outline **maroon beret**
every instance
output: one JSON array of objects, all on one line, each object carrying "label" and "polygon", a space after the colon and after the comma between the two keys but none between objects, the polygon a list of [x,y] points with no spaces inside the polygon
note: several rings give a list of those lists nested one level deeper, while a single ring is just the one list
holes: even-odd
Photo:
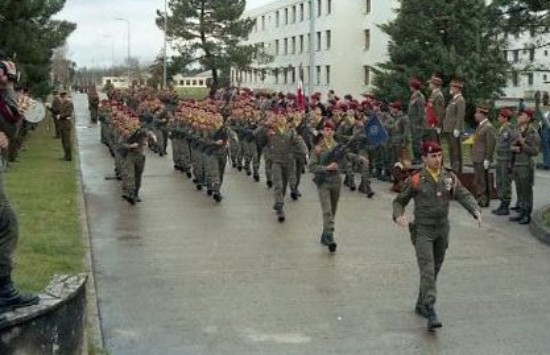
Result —
[{"label": "maroon beret", "polygon": [[330,120],[326,120],[323,125],[323,128],[329,128],[333,130],[335,129],[335,127],[334,123]]},{"label": "maroon beret", "polygon": [[526,108],[523,113],[527,114],[529,118],[533,119],[532,118],[534,117],[535,111],[530,108]]},{"label": "maroon beret", "polygon": [[411,79],[409,82],[409,86],[415,89],[416,90],[420,90],[422,85],[420,81],[417,79]]},{"label": "maroon beret", "polygon": [[499,115],[504,117],[511,118],[513,114],[511,110],[507,108],[504,108],[500,110]]},{"label": "maroon beret", "polygon": [[435,153],[443,151],[442,150],[441,146],[437,142],[433,141],[427,141],[422,144],[422,155],[425,156],[431,153]]},{"label": "maroon beret", "polygon": [[402,105],[401,101],[395,101],[390,104],[390,107],[395,109],[400,110],[402,109]]}]

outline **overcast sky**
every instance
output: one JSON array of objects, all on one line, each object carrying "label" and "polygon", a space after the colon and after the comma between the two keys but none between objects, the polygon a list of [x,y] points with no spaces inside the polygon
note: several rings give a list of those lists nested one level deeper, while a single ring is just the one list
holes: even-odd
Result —
[{"label": "overcast sky", "polygon": [[[156,9],[164,9],[164,0],[67,0],[64,9],[55,17],[77,23],[77,28],[68,39],[68,51],[70,59],[77,63],[78,67],[108,67],[113,64],[122,64],[127,56],[127,22],[115,18],[127,18],[130,23],[130,49],[132,57],[138,57],[141,63],[151,62],[161,51],[162,47],[163,33],[155,26]],[[247,9],[255,8],[275,0],[247,0]]]}]

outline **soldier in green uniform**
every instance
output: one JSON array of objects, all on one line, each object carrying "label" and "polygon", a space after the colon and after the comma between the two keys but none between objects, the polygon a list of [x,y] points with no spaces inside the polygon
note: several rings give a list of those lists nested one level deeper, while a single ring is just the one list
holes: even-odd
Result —
[{"label": "soldier in green uniform", "polygon": [[466,111],[466,103],[462,94],[463,81],[456,79],[451,81],[450,86],[450,91],[452,98],[448,104],[442,126],[442,130],[446,143],[448,149],[451,167],[455,172],[462,172],[462,142],[461,137],[464,130],[464,122]]},{"label": "soldier in green uniform", "polygon": [[72,161],[72,144],[71,140],[72,120],[74,111],[74,107],[72,102],[67,96],[67,91],[63,89],[60,93],[59,116],[59,126],[61,137],[62,146],[64,151],[64,160],[68,161]]},{"label": "soldier in green uniform", "polygon": [[148,134],[146,130],[142,128],[139,128],[134,131],[129,130],[122,132],[123,140],[121,144],[124,150],[123,150],[122,185],[123,193],[122,197],[132,205],[133,205],[137,202],[141,202],[139,191],[141,187],[142,177],[145,165],[145,158],[144,151],[148,138]]},{"label": "soldier in green uniform", "polygon": [[[348,143],[350,139],[352,139],[355,123],[355,108],[350,106],[344,106],[340,108],[346,112],[344,117],[342,118],[337,126],[334,136],[335,141],[339,144],[344,144]],[[344,185],[348,187],[352,191],[356,191],[356,185],[354,180],[353,165],[353,161],[349,159],[345,159],[340,164],[340,168],[345,174]]]},{"label": "soldier in green uniform", "polygon": [[322,132],[323,137],[311,152],[311,157],[308,168],[311,173],[315,176],[314,181],[317,187],[323,218],[323,229],[320,240],[321,244],[328,247],[330,252],[336,252],[337,245],[334,240],[335,222],[335,217],[340,195],[340,191],[342,183],[340,167],[338,162],[323,163],[325,155],[330,154],[337,144],[334,138],[334,124],[330,121],[325,121]]},{"label": "soldier in green uniform", "polygon": [[509,208],[511,200],[512,167],[513,161],[513,154],[511,150],[511,146],[515,139],[517,132],[511,125],[509,121],[512,116],[512,112],[508,109],[505,108],[500,111],[498,119],[500,124],[496,145],[496,180],[498,196],[500,201],[500,206],[491,212],[500,216],[509,215]]},{"label": "soldier in green uniform", "polygon": [[399,100],[390,104],[390,113],[392,124],[388,126],[389,144],[387,164],[385,168],[388,172],[392,170],[395,163],[400,162],[404,151],[408,150],[409,140],[409,120],[407,116],[402,113],[402,104]]},{"label": "soldier in green uniform", "polygon": [[[411,238],[415,249],[420,275],[420,288],[415,310],[417,314],[424,316],[427,320],[428,329],[431,330],[443,326],[437,317],[434,306],[436,302],[436,280],[443,263],[449,240],[449,232],[450,228],[448,217],[450,200],[455,199],[477,219],[480,226],[482,218],[481,211],[474,198],[467,189],[462,186],[458,178],[453,172],[442,167],[442,154],[440,145],[436,142],[424,142],[422,148],[424,166],[422,170],[412,175],[405,183],[400,193],[393,201],[393,220],[403,227],[408,227],[411,231]],[[410,224],[409,220],[405,214],[405,208],[412,198],[414,201],[414,223]]]},{"label": "soldier in green uniform", "polygon": [[227,148],[228,136],[226,127],[223,126],[223,116],[219,113],[212,117],[210,128],[206,136],[205,141],[206,148],[208,152],[207,163],[208,174],[210,178],[210,189],[212,192],[213,199],[217,202],[221,202],[222,198],[221,190],[227,159]]},{"label": "soldier in green uniform", "polygon": [[474,141],[472,149],[471,158],[474,169],[474,181],[477,201],[480,207],[488,207],[490,200],[490,191],[488,171],[492,161],[496,143],[495,134],[495,130],[488,117],[491,107],[491,103],[479,103],[476,108],[475,119],[478,125],[474,134]]},{"label": "soldier in green uniform", "polygon": [[529,123],[533,118],[535,113],[532,109],[527,108],[518,116],[518,132],[512,144],[511,149],[514,154],[513,177],[515,182],[518,202],[518,216],[510,217],[510,221],[518,222],[520,224],[529,224],[531,220],[531,214],[533,207],[533,196],[534,174],[535,164],[534,159],[540,151],[540,137],[538,133]]},{"label": "soldier in green uniform", "polygon": [[411,79],[409,83],[409,87],[412,93],[409,102],[408,115],[410,122],[410,127],[413,156],[413,164],[416,165],[421,164],[421,146],[422,144],[424,131],[426,130],[425,109],[426,100],[420,89],[421,89],[421,82],[416,79]]},{"label": "soldier in green uniform", "polygon": [[426,124],[423,137],[423,141],[439,141],[440,139],[441,128],[445,115],[445,98],[442,92],[441,88],[443,81],[439,76],[434,74],[429,81],[429,85],[431,92],[426,105]]},{"label": "soldier in green uniform", "polygon": [[53,98],[51,107],[50,112],[51,110],[52,117],[54,124],[55,130],[55,134],[54,138],[58,140],[61,136],[59,128],[59,115],[61,99],[58,90],[54,90],[52,94]]},{"label": "soldier in green uniform", "polygon": [[307,148],[301,137],[298,135],[294,129],[288,127],[285,113],[281,112],[276,119],[274,130],[270,132],[269,144],[270,154],[272,161],[272,174],[274,190],[274,196],[275,202],[273,209],[276,211],[279,222],[285,222],[284,205],[284,199],[289,181],[293,170],[293,154],[297,149],[301,150],[303,154],[307,154]]}]

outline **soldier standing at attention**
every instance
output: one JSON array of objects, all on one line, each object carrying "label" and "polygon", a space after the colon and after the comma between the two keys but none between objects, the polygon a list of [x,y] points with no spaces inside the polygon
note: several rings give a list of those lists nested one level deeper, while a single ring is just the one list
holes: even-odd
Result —
[{"label": "soldier standing at attention", "polygon": [[513,159],[513,154],[511,150],[511,145],[514,140],[517,133],[511,125],[509,121],[512,116],[512,112],[508,109],[505,108],[500,111],[498,119],[500,124],[496,144],[496,180],[498,196],[500,200],[500,205],[497,209],[492,211],[492,213],[500,216],[509,215],[509,208],[511,200],[512,167]]},{"label": "soldier standing at attention", "polygon": [[53,96],[51,108],[50,110],[52,115],[53,120],[55,129],[55,134],[54,138],[57,139],[61,138],[59,127],[59,114],[61,99],[58,91],[54,90],[52,93]]},{"label": "soldier standing at attention", "polygon": [[409,102],[408,115],[410,122],[411,137],[413,154],[413,164],[417,165],[421,164],[421,148],[424,132],[427,128],[425,118],[425,109],[426,101],[424,96],[421,91],[421,82],[415,78],[409,81],[409,88],[412,93]]},{"label": "soldier standing at attention", "polygon": [[68,161],[72,161],[72,148],[71,135],[72,119],[74,111],[74,107],[72,102],[67,96],[67,91],[62,89],[60,93],[59,116],[59,126],[61,137],[62,146],[64,151],[64,160]]},{"label": "soldier standing at attention", "polygon": [[[409,121],[407,116],[402,113],[402,104],[399,100],[390,104],[390,114],[393,120],[393,124],[388,128],[389,140],[389,158],[387,161],[386,171],[392,171],[394,164],[401,161],[404,152],[408,150],[409,140]],[[408,157],[408,152],[406,154]]]},{"label": "soldier standing at attention", "polygon": [[426,106],[426,127],[424,133],[424,141],[439,141],[439,135],[441,132],[440,124],[441,125],[445,116],[445,99],[441,90],[442,80],[439,76],[434,74],[429,82],[431,93]]},{"label": "soldier standing at attention", "polygon": [[538,132],[529,124],[534,116],[534,110],[527,108],[518,116],[518,133],[515,138],[515,140],[512,144],[511,149],[514,154],[513,176],[516,186],[518,211],[518,215],[508,220],[522,224],[529,224],[531,220],[531,214],[533,206],[533,194],[535,159],[540,149],[540,138]]},{"label": "soldier standing at attention", "polygon": [[464,130],[464,122],[466,110],[466,103],[462,94],[463,82],[457,79],[451,81],[450,86],[450,91],[452,98],[447,107],[445,117],[443,121],[442,131],[445,138],[448,149],[451,167],[456,172],[462,172],[462,147],[461,136]]},{"label": "soldier standing at attention", "polygon": [[[415,309],[416,313],[426,318],[428,331],[443,326],[437,317],[434,306],[436,302],[436,284],[437,276],[442,266],[448,245],[450,228],[448,217],[450,199],[456,199],[478,222],[481,226],[482,216],[481,211],[474,198],[466,188],[462,186],[456,175],[442,166],[442,153],[440,145],[436,142],[424,142],[422,148],[424,166],[422,170],[412,175],[405,183],[400,193],[393,201],[393,220],[403,227],[408,227],[411,232],[411,240],[415,249],[420,275],[420,289]],[[404,212],[411,199],[414,199],[414,223],[410,223]]]},{"label": "soldier standing at attention", "polygon": [[471,158],[474,169],[474,179],[477,201],[480,207],[488,207],[490,202],[490,191],[488,171],[492,161],[496,143],[495,134],[495,130],[488,117],[491,107],[490,103],[479,103],[476,108],[475,119],[478,125],[474,134],[474,141]]},{"label": "soldier standing at attention", "polygon": [[332,162],[328,164],[322,164],[323,156],[330,153],[336,145],[334,137],[334,124],[330,121],[325,121],[322,132],[323,137],[312,151],[309,166],[309,171],[317,177],[313,180],[316,182],[323,218],[323,229],[320,240],[320,243],[328,248],[331,253],[336,251],[337,245],[334,240],[335,222],[335,216],[338,204],[342,182],[340,167],[337,162]]}]

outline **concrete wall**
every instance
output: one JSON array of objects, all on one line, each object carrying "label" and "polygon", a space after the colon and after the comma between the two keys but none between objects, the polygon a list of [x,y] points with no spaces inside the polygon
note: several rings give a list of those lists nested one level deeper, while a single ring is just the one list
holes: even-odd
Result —
[{"label": "concrete wall", "polygon": [[82,352],[84,333],[84,320],[86,312],[86,299],[85,284],[87,278],[85,274],[74,276],[61,275],[56,276],[41,295],[41,300],[38,305],[19,309],[12,312],[6,313],[7,321],[0,323],[0,354],[4,355],[13,354],[45,355],[50,354],[58,354],[63,355],[78,354]]}]

